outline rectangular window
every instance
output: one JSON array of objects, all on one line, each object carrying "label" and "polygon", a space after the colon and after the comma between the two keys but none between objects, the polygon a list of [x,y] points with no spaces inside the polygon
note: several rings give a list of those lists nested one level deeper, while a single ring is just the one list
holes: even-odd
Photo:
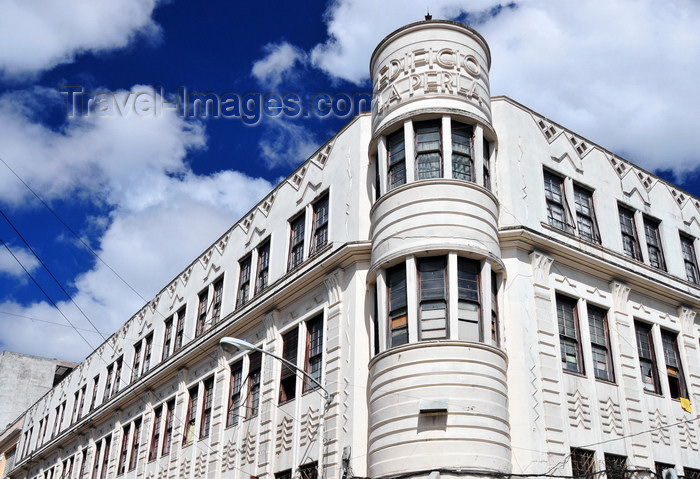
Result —
[{"label": "rectangular window", "polygon": [[258,294],[267,288],[269,276],[268,272],[269,270],[270,246],[270,240],[268,240],[258,247],[258,261],[256,275],[256,288],[255,293]]},{"label": "rectangular window", "polygon": [[165,417],[164,434],[161,453],[162,456],[166,456],[170,453],[172,437],[175,404],[175,400],[173,399],[168,401],[166,405]]},{"label": "rectangular window", "polygon": [[169,358],[172,339],[173,325],[173,318],[171,317],[166,320],[164,324],[164,336],[162,356],[162,360]]},{"label": "rectangular window", "polygon": [[583,374],[584,373],[578,329],[578,318],[576,306],[576,301],[569,298],[558,295],[556,297],[556,304],[558,324],[562,366],[564,370],[570,371]]},{"label": "rectangular window", "polygon": [[405,147],[404,130],[400,130],[387,137],[388,181],[388,191],[406,183]]},{"label": "rectangular window", "polygon": [[84,478],[87,461],[87,454],[88,450],[89,449],[85,448],[82,450],[81,457],[81,463],[80,465],[78,479],[82,479]]},{"label": "rectangular window", "polygon": [[628,475],[627,470],[627,457],[608,453],[604,453],[605,469],[607,479],[627,479]]},{"label": "rectangular window", "polygon": [[481,341],[480,320],[481,316],[480,293],[479,282],[480,284],[480,262],[478,261],[459,257],[457,263],[458,269],[457,273],[458,297],[458,336],[460,340],[477,341]]},{"label": "rectangular window", "polygon": [[644,227],[648,253],[651,266],[666,271],[666,267],[664,258],[659,229],[659,222],[644,216]]},{"label": "rectangular window", "polygon": [[[306,373],[320,383],[321,379],[322,369],[323,343],[323,315],[319,315],[307,322],[306,360],[304,369]],[[305,380],[303,387],[304,392],[317,388],[319,385],[309,380]]]},{"label": "rectangular window", "polygon": [[174,345],[174,353],[178,352],[182,348],[183,344],[184,330],[186,311],[186,306],[184,306],[177,312],[176,316],[177,320],[176,325],[176,329]]},{"label": "rectangular window", "polygon": [[252,418],[258,414],[260,397],[261,365],[261,352],[254,352],[250,354],[248,379],[249,385],[247,405],[248,403],[248,411],[247,418]]},{"label": "rectangular window", "polygon": [[580,237],[592,242],[600,243],[600,238],[595,217],[593,202],[593,195],[591,191],[579,185],[574,185],[574,198],[578,233]]},{"label": "rectangular window", "polygon": [[195,337],[197,337],[204,333],[205,329],[207,315],[208,301],[208,288],[207,288],[199,294],[198,299],[199,300],[198,305],[197,321],[196,328]]},{"label": "rectangular window", "polygon": [[655,356],[652,329],[650,325],[635,320],[634,324],[642,379],[646,391],[656,393],[660,393],[659,382]]},{"label": "rectangular window", "polygon": [[104,448],[102,464],[100,474],[100,479],[105,479],[107,475],[111,443],[111,437],[106,437],[104,440],[105,445]]},{"label": "rectangular window", "polygon": [[[72,472],[75,459],[75,456],[71,456],[63,462],[63,468],[61,476],[64,479],[72,479]],[[8,471],[12,469],[12,464],[9,464],[9,460],[7,469]],[[78,479],[82,479],[82,475],[81,477]]]},{"label": "rectangular window", "polygon": [[102,445],[102,441],[98,441],[96,444],[93,463],[93,469],[91,477],[93,479],[97,479],[100,463],[100,458]]},{"label": "rectangular window", "polygon": [[118,466],[117,475],[120,475],[124,473],[126,469],[126,465],[128,449],[129,430],[127,426],[123,426],[122,431],[122,443],[120,453]]},{"label": "rectangular window", "polygon": [[491,190],[491,179],[490,156],[490,145],[489,141],[484,138],[483,141],[483,179],[484,185],[483,185],[486,189]]},{"label": "rectangular window", "polygon": [[160,432],[162,412],[162,405],[158,405],[154,411],[154,416],[152,434],[150,447],[149,452],[149,461],[154,460],[157,456],[158,445],[160,437]]},{"label": "rectangular window", "polygon": [[115,363],[115,370],[113,388],[111,395],[116,395],[120,388],[122,367],[123,363],[123,356],[120,356]]},{"label": "rectangular window", "polygon": [[491,307],[492,311],[491,318],[491,333],[492,345],[496,346],[500,346],[499,322],[498,303],[498,287],[496,274],[492,272],[491,275]]},{"label": "rectangular window", "polygon": [[109,399],[112,386],[113,374],[114,364],[110,364],[107,368],[107,376],[105,386],[103,393],[103,403]]},{"label": "rectangular window", "polygon": [[92,396],[89,411],[91,411],[95,408],[96,404],[96,400],[97,396],[99,379],[99,375],[94,377],[93,383]]},{"label": "rectangular window", "polygon": [[[655,471],[657,475],[657,479],[664,479],[663,471],[667,469],[674,469],[674,465],[665,463],[658,462],[654,462],[655,470]],[[687,475],[686,478],[687,479]]]},{"label": "rectangular window", "polygon": [[240,361],[239,362],[231,366],[230,391],[227,414],[227,427],[238,424],[240,416],[242,382],[242,365]]},{"label": "rectangular window", "polygon": [[203,400],[203,406],[201,414],[200,423],[199,439],[208,437],[210,430],[211,416],[212,410],[213,392],[214,380],[213,377],[204,381]]},{"label": "rectangular window", "polygon": [[700,276],[698,273],[697,258],[694,246],[694,238],[681,234],[680,237],[682,254],[684,262],[687,280],[695,284],[698,284]]},{"label": "rectangular window", "polygon": [[387,295],[389,303],[388,308],[388,313],[390,325],[390,347],[406,344],[408,340],[407,301],[406,280],[406,267],[404,262],[387,270]]},{"label": "rectangular window", "polygon": [[662,342],[665,362],[670,394],[672,398],[677,399],[682,398],[688,398],[682,370],[680,357],[677,345],[676,333],[662,330]]},{"label": "rectangular window", "polygon": [[569,216],[567,213],[567,205],[564,190],[564,178],[545,170],[544,175],[545,194],[547,211],[547,217],[549,225],[566,232],[573,233],[573,228],[569,220]]},{"label": "rectangular window", "polygon": [[447,303],[446,284],[447,280],[446,269],[446,257],[418,258],[417,265],[419,280],[419,306],[420,340],[426,340],[443,339],[447,337]]},{"label": "rectangular window", "polygon": [[638,260],[642,259],[638,241],[633,211],[618,204],[618,208],[623,247],[623,251],[626,256]]},{"label": "rectangular window", "polygon": [[[281,373],[279,397],[279,403],[281,403],[294,399],[296,390],[296,370],[283,363],[281,369]],[[298,337],[298,328],[295,328],[283,335],[282,338],[283,345],[282,350],[282,357],[293,364],[297,365]]]},{"label": "rectangular window", "polygon": [[188,390],[188,394],[189,396],[186,417],[184,427],[183,442],[183,446],[186,446],[190,444],[194,441],[196,418],[196,413],[198,401],[198,385],[196,385]]},{"label": "rectangular window", "polygon": [[592,353],[594,374],[597,379],[614,382],[614,372],[612,366],[612,360],[607,315],[607,311],[588,304],[588,318]]},{"label": "rectangular window", "polygon": [[318,465],[316,461],[311,463],[300,466],[299,471],[299,479],[318,479]]},{"label": "rectangular window", "polygon": [[134,355],[133,359],[132,368],[131,382],[134,382],[139,376],[141,364],[141,358],[142,342],[140,341],[134,345]]},{"label": "rectangular window", "polygon": [[56,408],[55,413],[54,427],[52,433],[52,437],[56,436],[61,430],[65,412],[66,401],[64,401]]},{"label": "rectangular window", "polygon": [[151,333],[145,337],[144,353],[143,370],[142,375],[146,374],[150,370],[151,357],[153,341],[153,333]]},{"label": "rectangular window", "polygon": [[428,121],[426,122],[415,123],[415,140],[416,162],[416,180],[436,178],[442,178],[442,172],[441,132],[439,121]]},{"label": "rectangular window", "polygon": [[238,262],[240,270],[239,275],[239,282],[236,306],[237,307],[244,305],[247,301],[249,296],[250,288],[251,263],[252,259],[251,254]]},{"label": "rectangular window", "polygon": [[313,204],[313,216],[311,254],[315,253],[324,247],[328,241],[328,230],[329,208],[329,196],[327,193]]},{"label": "rectangular window", "polygon": [[595,462],[594,451],[577,448],[571,448],[570,454],[572,469],[572,475],[575,477],[593,477],[593,475],[596,471],[596,466]]},{"label": "rectangular window", "polygon": [[452,150],[452,177],[455,179],[474,181],[473,174],[474,169],[472,151],[472,139],[473,133],[472,126],[456,122],[452,122],[451,128]]},{"label": "rectangular window", "polygon": [[290,222],[290,242],[289,265],[289,270],[292,270],[301,264],[303,260],[304,244],[305,220],[305,215],[301,214],[291,221]]},{"label": "rectangular window", "polygon": [[79,390],[74,393],[74,397],[73,410],[71,417],[71,425],[75,423],[78,417],[79,405],[79,403],[81,395],[81,390]]},{"label": "rectangular window", "polygon": [[212,324],[216,324],[219,320],[221,316],[222,301],[223,291],[223,278],[220,278],[214,282],[213,289],[212,314]]},{"label": "rectangular window", "polygon": [[696,469],[688,467],[683,467],[684,473],[684,478],[687,479],[700,479],[700,469]]},{"label": "rectangular window", "polygon": [[132,434],[131,447],[130,453],[129,466],[128,470],[131,471],[135,469],[137,464],[140,435],[141,423],[141,419],[137,419],[133,424],[132,428],[133,430]]}]

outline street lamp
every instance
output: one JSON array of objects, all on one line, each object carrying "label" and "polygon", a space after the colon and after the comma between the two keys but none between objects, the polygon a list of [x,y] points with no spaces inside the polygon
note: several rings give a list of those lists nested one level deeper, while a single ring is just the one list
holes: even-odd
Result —
[{"label": "street lamp", "polygon": [[323,392],[326,398],[325,406],[327,407],[332,403],[333,395],[321,385],[319,381],[302,369],[296,366],[295,364],[284,358],[259,348],[244,340],[232,337],[225,337],[220,340],[219,344],[225,352],[232,354],[238,351],[256,351],[270,356],[280,361],[284,364],[302,374],[320,388]]}]

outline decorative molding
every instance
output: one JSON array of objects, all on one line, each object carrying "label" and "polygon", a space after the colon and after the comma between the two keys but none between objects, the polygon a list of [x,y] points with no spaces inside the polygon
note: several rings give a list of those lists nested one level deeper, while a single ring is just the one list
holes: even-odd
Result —
[{"label": "decorative molding", "polygon": [[237,450],[236,445],[232,438],[224,445],[222,456],[222,462],[221,467],[223,472],[230,470],[234,470],[236,462]]},{"label": "decorative molding", "polygon": [[342,284],[344,276],[344,270],[341,268],[337,268],[332,272],[324,278],[324,283],[327,289],[328,295],[329,305],[334,305],[342,300]]},{"label": "decorative molding", "polygon": [[613,305],[616,312],[622,313],[626,314],[627,304],[628,299],[631,288],[625,284],[617,281],[610,282],[610,290],[613,300]]},{"label": "decorative molding", "polygon": [[315,409],[310,406],[302,416],[301,421],[301,428],[300,447],[303,447],[314,441],[319,430],[320,420],[320,409]]},{"label": "decorative molding", "polygon": [[697,434],[691,422],[689,422],[687,417],[681,416],[676,419],[677,432],[683,449],[691,449],[697,451],[699,450]]},{"label": "decorative molding", "polygon": [[666,445],[670,445],[670,432],[668,429],[668,421],[665,415],[662,414],[658,408],[653,411],[648,412],[652,438],[653,442],[658,443],[662,443]]},{"label": "decorative molding", "polygon": [[580,390],[576,390],[573,394],[569,393],[567,400],[569,412],[570,426],[575,427],[582,426],[586,429],[591,429],[590,408],[590,404],[588,398],[581,394]]},{"label": "decorative molding", "polygon": [[533,279],[535,284],[548,288],[548,281],[551,267],[553,263],[553,258],[539,251],[534,251],[529,254],[533,273]]},{"label": "decorative molding", "polygon": [[184,458],[181,463],[180,470],[180,479],[189,479],[190,473],[191,462],[188,458]]},{"label": "decorative molding", "polygon": [[620,406],[614,402],[612,398],[609,398],[605,401],[600,401],[600,408],[601,420],[603,432],[620,436],[624,436],[624,431]]},{"label": "decorative molding", "polygon": [[197,457],[194,468],[194,479],[198,479],[206,475],[207,457],[207,453],[203,450]]},{"label": "decorative molding", "polygon": [[285,415],[277,427],[276,452],[278,455],[284,451],[291,451],[293,439],[293,419]]},{"label": "decorative molding", "polygon": [[681,329],[684,335],[693,336],[696,313],[695,311],[691,309],[684,306],[678,307],[678,315],[680,319],[681,325]]}]

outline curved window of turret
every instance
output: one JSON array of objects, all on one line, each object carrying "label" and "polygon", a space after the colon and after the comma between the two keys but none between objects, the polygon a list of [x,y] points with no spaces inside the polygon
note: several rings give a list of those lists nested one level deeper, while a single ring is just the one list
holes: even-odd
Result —
[{"label": "curved window of turret", "polygon": [[453,121],[451,126],[452,130],[451,134],[452,144],[452,177],[455,179],[474,181],[474,165],[472,151],[472,142],[473,130],[472,126],[454,122]]},{"label": "curved window of turret", "polygon": [[441,257],[422,258],[418,262],[419,286],[420,293],[419,302],[420,340],[443,339],[447,337],[447,294],[446,257]]},{"label": "curved window of turret", "polygon": [[406,268],[404,262],[387,270],[387,279],[388,313],[390,325],[390,346],[397,346],[408,342],[408,325],[406,287]]},{"label": "curved window of turret", "polygon": [[481,340],[480,325],[480,321],[481,313],[479,291],[480,269],[480,265],[478,261],[468,259],[459,257],[458,260],[458,309],[459,331],[459,339],[477,341]]},{"label": "curved window of turret", "polygon": [[441,136],[440,121],[428,121],[415,124],[416,179],[421,180],[423,179],[442,178],[442,159]]},{"label": "curved window of turret", "polygon": [[390,190],[406,183],[405,147],[404,134],[404,129],[399,130],[387,138],[388,160],[388,174],[389,184],[388,189]]}]

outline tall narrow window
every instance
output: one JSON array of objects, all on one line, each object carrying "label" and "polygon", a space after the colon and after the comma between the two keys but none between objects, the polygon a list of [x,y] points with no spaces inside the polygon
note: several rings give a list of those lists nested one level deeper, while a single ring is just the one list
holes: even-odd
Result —
[{"label": "tall narrow window", "polygon": [[459,257],[457,265],[458,267],[457,278],[458,292],[458,336],[460,340],[481,341],[480,321],[481,315],[480,292],[479,284],[480,274],[480,265],[479,261]]},{"label": "tall narrow window", "polygon": [[666,267],[662,248],[659,230],[659,222],[646,217],[644,219],[644,227],[648,253],[651,266],[666,271]]},{"label": "tall narrow window", "polygon": [[498,287],[496,274],[492,271],[491,276],[491,335],[492,345],[496,346],[500,346],[499,321],[498,298]]},{"label": "tall narrow window", "polygon": [[246,303],[248,299],[250,290],[251,261],[253,261],[250,254],[243,259],[239,261],[239,266],[240,270],[239,275],[239,283],[236,303],[236,307],[240,307]]},{"label": "tall narrow window", "polygon": [[268,278],[270,250],[270,240],[268,240],[258,247],[258,261],[256,275],[256,288],[255,293],[258,294],[267,288],[268,284]]},{"label": "tall narrow window", "polygon": [[618,208],[623,247],[623,251],[626,256],[637,260],[641,260],[641,252],[639,248],[639,244],[636,231],[636,227],[634,217],[634,211],[633,211],[618,204]]},{"label": "tall narrow window", "polygon": [[114,377],[113,390],[111,395],[116,395],[120,388],[121,384],[121,376],[123,361],[123,356],[120,356],[115,363],[115,372]]},{"label": "tall narrow window", "polygon": [[254,352],[250,354],[248,379],[249,383],[248,398],[247,402],[248,406],[248,410],[247,419],[258,415],[260,396],[261,366],[261,352]]},{"label": "tall narrow window", "polygon": [[593,477],[593,475],[596,471],[596,466],[595,462],[594,451],[577,448],[571,448],[570,453],[572,469],[572,475],[575,477]]},{"label": "tall narrow window", "polygon": [[593,203],[593,196],[591,191],[578,185],[574,185],[574,195],[578,233],[582,238],[592,242],[600,243],[600,239],[595,218]]},{"label": "tall narrow window", "polygon": [[318,479],[318,463],[314,461],[314,462],[300,466],[299,469],[299,479]]},{"label": "tall narrow window", "polygon": [[222,301],[223,291],[223,278],[220,278],[214,282],[213,289],[212,314],[212,324],[216,324],[219,320],[221,316]]},{"label": "tall narrow window", "polygon": [[143,369],[142,374],[145,374],[149,371],[150,367],[151,358],[153,341],[153,332],[147,335],[144,341],[145,343],[144,348],[144,352]]},{"label": "tall narrow window", "polygon": [[441,133],[439,121],[429,121],[425,122],[415,123],[415,131],[416,143],[415,147],[416,155],[416,180],[436,178],[442,177],[442,170]]},{"label": "tall narrow window", "polygon": [[304,245],[305,215],[301,214],[290,222],[290,242],[289,265],[289,270],[292,270],[301,264],[303,260]]},{"label": "tall narrow window", "polygon": [[126,463],[127,459],[128,449],[129,430],[127,426],[123,426],[122,431],[122,442],[120,451],[118,467],[117,471],[117,475],[120,475],[124,473],[126,469]]},{"label": "tall narrow window", "polygon": [[593,363],[594,374],[597,379],[614,382],[614,372],[612,366],[612,361],[607,316],[607,311],[588,304],[588,317]]},{"label": "tall narrow window", "polygon": [[446,257],[420,258],[417,263],[419,278],[419,305],[420,339],[425,340],[443,339],[447,337],[447,324]]},{"label": "tall narrow window", "polygon": [[196,418],[196,414],[198,399],[198,385],[196,385],[188,390],[188,394],[189,396],[183,436],[183,446],[186,446],[190,444],[194,441]]},{"label": "tall narrow window", "polygon": [[[72,473],[75,460],[75,456],[71,456],[63,462],[62,479],[72,479]],[[7,470],[11,469],[9,466]],[[82,479],[82,477],[78,478]]]},{"label": "tall narrow window", "polygon": [[172,436],[175,404],[175,400],[173,399],[168,401],[166,405],[165,417],[164,434],[162,446],[161,455],[164,456],[169,455],[171,447]]},{"label": "tall narrow window", "polygon": [[184,330],[186,311],[186,306],[183,306],[176,314],[177,319],[175,336],[174,347],[174,353],[179,351],[183,345]]},{"label": "tall narrow window", "polygon": [[102,444],[102,440],[98,440],[96,444],[93,463],[93,468],[92,472],[91,479],[97,479],[100,465],[100,460]]},{"label": "tall narrow window", "polygon": [[137,464],[140,435],[141,425],[141,419],[137,419],[133,424],[132,428],[133,430],[132,435],[130,455],[129,462],[129,466],[128,470],[131,471],[135,469]]},{"label": "tall narrow window", "polygon": [[452,177],[455,179],[474,181],[473,175],[472,138],[473,133],[472,126],[456,122],[452,122],[451,130],[452,144]]},{"label": "tall narrow window", "polygon": [[562,296],[557,295],[556,300],[557,315],[559,330],[559,335],[562,365],[563,369],[574,372],[583,374],[583,368],[581,348],[578,331],[578,321],[576,305],[576,301]]},{"label": "tall narrow window", "polygon": [[90,404],[89,411],[91,411],[95,408],[98,390],[99,379],[99,375],[94,377],[93,384],[92,395]]},{"label": "tall narrow window", "polygon": [[107,376],[105,386],[103,393],[103,403],[109,399],[112,386],[113,374],[114,364],[110,364],[107,368]]},{"label": "tall narrow window", "polygon": [[483,142],[483,180],[484,184],[483,186],[489,190],[491,190],[491,177],[490,154],[490,150],[491,146],[488,140],[487,141],[484,137]]},{"label": "tall narrow window", "polygon": [[200,420],[200,424],[199,439],[201,439],[209,436],[211,419],[213,395],[213,389],[214,381],[213,377],[204,381],[203,400],[202,399],[203,405]]},{"label": "tall narrow window", "polygon": [[652,330],[651,326],[635,320],[634,324],[642,378],[645,390],[655,393],[660,393],[658,375],[655,356]]},{"label": "tall narrow window", "polygon": [[154,416],[152,434],[150,447],[149,452],[149,461],[154,460],[157,456],[158,445],[160,437],[160,432],[162,412],[162,405],[158,405],[154,412]]},{"label": "tall narrow window", "polygon": [[106,479],[107,473],[109,463],[109,459],[111,443],[111,437],[109,436],[104,439],[104,443],[105,443],[102,462],[100,474],[100,479]]},{"label": "tall narrow window", "polygon": [[140,341],[134,345],[134,354],[133,358],[132,367],[131,382],[134,382],[139,376],[141,366],[141,362],[142,342]]},{"label": "tall narrow window", "polygon": [[[279,397],[279,403],[281,403],[294,399],[296,390],[296,370],[283,363],[281,369],[281,373]],[[298,327],[291,330],[282,336],[282,357],[296,366],[297,361],[298,341]]]},{"label": "tall narrow window", "polygon": [[700,276],[698,273],[697,258],[694,246],[694,238],[681,234],[680,238],[682,254],[684,262],[687,280],[695,284],[698,284]]},{"label": "tall narrow window", "polygon": [[198,299],[199,301],[195,337],[197,337],[204,333],[207,315],[208,299],[208,288],[207,288],[199,294]]},{"label": "tall narrow window", "polygon": [[[322,371],[323,341],[323,315],[321,314],[312,319],[307,322],[307,334],[306,349],[305,372],[320,384]],[[319,385],[309,380],[305,380],[303,388],[304,392],[317,388]]]},{"label": "tall narrow window", "polygon": [[86,466],[87,462],[87,454],[88,450],[89,449],[85,448],[82,450],[81,457],[81,463],[80,465],[78,479],[83,479],[85,475]]},{"label": "tall narrow window", "polygon": [[662,342],[666,367],[670,396],[675,399],[684,398],[688,398],[682,370],[680,357],[677,345],[676,334],[671,332],[662,330]]},{"label": "tall narrow window", "polygon": [[567,206],[564,193],[564,178],[547,171],[544,172],[545,196],[546,200],[548,224],[556,228],[571,233],[574,231],[569,221],[569,216],[567,213]]},{"label": "tall narrow window", "polygon": [[627,457],[608,453],[604,453],[605,469],[607,479],[628,479],[627,466]]},{"label": "tall narrow window", "polygon": [[[664,477],[663,471],[667,469],[674,469],[674,465],[666,463],[657,462],[655,461],[654,463],[656,475],[658,475],[656,477],[660,479],[663,479]],[[685,478],[690,479],[686,474]]]},{"label": "tall narrow window", "polygon": [[387,270],[387,295],[389,302],[388,309],[388,313],[390,325],[390,342],[392,347],[408,343],[407,299],[406,282],[406,267],[404,262]]},{"label": "tall narrow window", "polygon": [[227,427],[238,424],[240,415],[242,380],[242,366],[241,361],[231,366],[230,391],[227,414],[227,421],[226,423]]},{"label": "tall narrow window", "polygon": [[311,254],[312,254],[318,251],[326,245],[328,241],[328,230],[329,208],[329,196],[327,192],[313,204],[313,225],[311,247]]},{"label": "tall narrow window", "polygon": [[164,336],[162,356],[161,360],[165,360],[169,357],[171,348],[173,327],[173,318],[171,317],[166,320],[164,324]]},{"label": "tall narrow window", "polygon": [[74,397],[73,410],[71,417],[71,425],[75,423],[78,417],[79,403],[81,395],[81,390],[79,390],[74,393]]},{"label": "tall narrow window", "polygon": [[400,130],[387,137],[388,163],[388,189],[390,190],[406,183],[405,147],[404,134],[404,129]]}]

